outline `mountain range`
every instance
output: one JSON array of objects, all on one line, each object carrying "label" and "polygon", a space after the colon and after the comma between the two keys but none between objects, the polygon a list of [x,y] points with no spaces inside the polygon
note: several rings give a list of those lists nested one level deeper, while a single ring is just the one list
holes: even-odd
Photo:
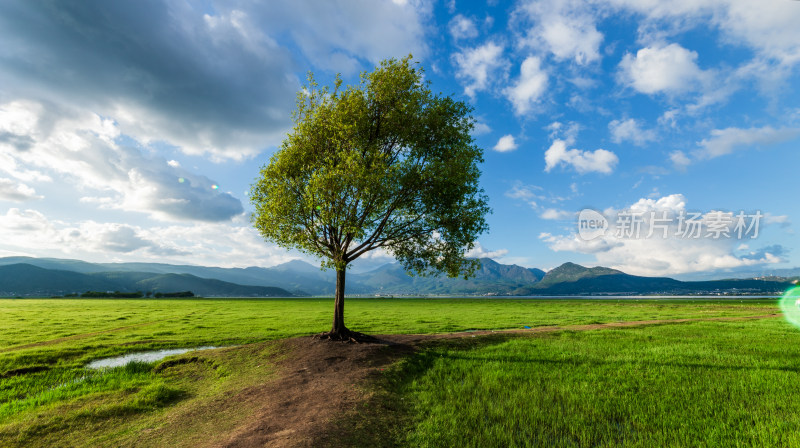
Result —
[{"label": "mountain range", "polygon": [[[48,296],[81,293],[88,291],[161,292],[191,291],[203,297],[280,297],[332,295],[335,287],[335,273],[298,260],[271,267],[227,268],[151,263],[90,263],[78,260],[20,257],[0,258],[0,296]],[[779,293],[792,285],[791,279],[782,277],[763,279],[731,279],[687,282],[665,277],[642,277],[603,267],[589,268],[572,263],[566,263],[547,272],[539,269],[503,264],[484,257],[478,271],[469,279],[434,276],[425,277],[409,276],[399,264],[386,264],[372,271],[347,274],[347,295],[470,295],[503,296],[681,294],[764,294]]]}]

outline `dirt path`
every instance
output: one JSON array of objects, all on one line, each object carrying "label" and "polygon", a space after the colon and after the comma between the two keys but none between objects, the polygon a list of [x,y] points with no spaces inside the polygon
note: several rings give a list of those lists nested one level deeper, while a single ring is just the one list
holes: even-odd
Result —
[{"label": "dirt path", "polygon": [[528,329],[431,334],[379,335],[380,343],[354,344],[315,340],[309,337],[291,339],[277,342],[282,345],[281,352],[285,353],[277,363],[279,374],[277,379],[230,397],[222,405],[234,406],[243,400],[255,400],[264,404],[221,443],[212,443],[207,446],[240,447],[305,447],[318,446],[330,429],[329,421],[332,416],[342,416],[368,397],[359,386],[365,379],[418,349],[421,343],[436,339],[448,339],[493,334],[536,333],[563,331],[582,331],[602,329],[706,321],[730,321],[771,318],[781,315],[773,314],[738,317],[692,318],[621,322],[584,325],[540,327]]},{"label": "dirt path", "polygon": [[760,319],[782,316],[779,312],[762,315],[726,317],[692,318],[667,319],[655,320],[613,322],[598,324],[562,326],[548,326],[525,329],[493,330],[484,330],[465,332],[448,333],[431,335],[415,335],[413,336],[446,338],[463,337],[471,335],[501,334],[506,333],[537,333],[569,330],[570,331],[582,331],[611,328],[680,323],[704,321],[730,321]]}]

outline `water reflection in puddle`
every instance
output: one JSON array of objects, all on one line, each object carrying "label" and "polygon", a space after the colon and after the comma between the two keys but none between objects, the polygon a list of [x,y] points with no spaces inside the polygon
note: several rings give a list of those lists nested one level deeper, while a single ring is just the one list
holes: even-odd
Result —
[{"label": "water reflection in puddle", "polygon": [[97,359],[89,363],[86,367],[91,369],[95,369],[119,367],[135,361],[149,363],[161,360],[169,356],[182,354],[193,351],[204,350],[219,348],[215,346],[204,346],[200,347],[175,349],[167,349],[152,351],[133,353],[127,355],[110,358]]}]

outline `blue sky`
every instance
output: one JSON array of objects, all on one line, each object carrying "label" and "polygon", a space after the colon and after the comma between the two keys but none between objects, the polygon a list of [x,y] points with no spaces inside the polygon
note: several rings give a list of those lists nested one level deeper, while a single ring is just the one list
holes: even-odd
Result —
[{"label": "blue sky", "polygon": [[[491,200],[490,229],[470,255],[489,256],[498,261],[548,269],[567,261],[615,267],[634,274],[686,277],[763,273],[800,265],[796,174],[800,161],[800,2],[781,0],[750,2],[733,0],[663,1],[646,0],[475,2],[449,1],[298,1],[254,3],[242,1],[108,2],[98,0],[47,4],[13,0],[0,3],[0,183],[0,256],[68,257],[94,261],[152,261],[223,266],[272,266],[301,256],[263,241],[249,225],[248,187],[289,130],[295,95],[310,70],[325,85],[339,72],[349,84],[384,58],[412,54],[423,66],[433,89],[472,104],[477,122],[474,138],[485,150],[482,183]],[[715,214],[730,218],[740,213],[758,217],[759,232],[741,238],[677,237],[679,215],[697,212],[706,225]],[[646,217],[664,213],[672,219],[667,238],[625,238],[612,224],[631,211]],[[587,208],[600,212],[612,225],[606,233],[588,241],[578,233],[577,212]],[[390,254],[376,253],[361,262],[360,269],[391,261]]]}]

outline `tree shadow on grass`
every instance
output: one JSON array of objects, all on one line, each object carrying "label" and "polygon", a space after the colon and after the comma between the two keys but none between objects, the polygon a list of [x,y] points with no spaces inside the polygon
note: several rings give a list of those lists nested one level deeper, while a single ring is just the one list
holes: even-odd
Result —
[{"label": "tree shadow on grass", "polygon": [[323,437],[313,441],[312,446],[319,447],[392,447],[405,445],[407,430],[414,425],[413,405],[405,399],[409,388],[415,380],[422,377],[438,361],[440,352],[454,350],[473,350],[503,343],[519,336],[506,334],[499,334],[470,338],[431,340],[420,343],[411,350],[405,344],[389,345],[385,348],[389,357],[394,350],[396,355],[394,362],[367,379],[361,386],[368,398],[359,404],[352,410],[332,419]]}]

